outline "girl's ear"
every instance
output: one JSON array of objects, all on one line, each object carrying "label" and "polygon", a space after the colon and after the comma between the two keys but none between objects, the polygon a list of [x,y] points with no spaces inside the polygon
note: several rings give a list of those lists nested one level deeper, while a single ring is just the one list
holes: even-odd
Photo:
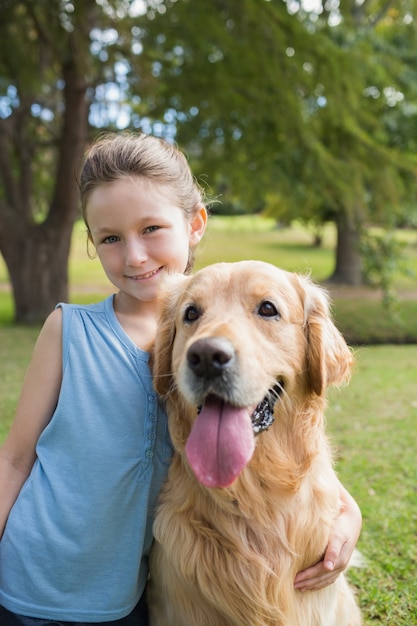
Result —
[{"label": "girl's ear", "polygon": [[197,212],[193,217],[189,225],[190,231],[189,239],[191,248],[195,246],[199,243],[203,236],[206,228],[207,222],[207,210],[203,205]]}]

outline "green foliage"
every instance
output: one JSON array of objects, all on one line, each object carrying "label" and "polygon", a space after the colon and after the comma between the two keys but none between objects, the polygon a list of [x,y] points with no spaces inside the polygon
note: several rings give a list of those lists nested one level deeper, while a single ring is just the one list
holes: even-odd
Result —
[{"label": "green foliage", "polygon": [[[196,172],[207,175],[216,193],[225,194],[232,203],[236,199],[249,210],[263,208],[268,197],[275,196],[277,201],[268,203],[276,218],[299,217],[320,221],[324,211],[345,211],[362,221],[366,215],[380,219],[406,199],[417,196],[413,179],[417,170],[413,136],[408,131],[415,125],[416,81],[412,50],[416,50],[416,25],[411,16],[417,5],[410,0],[391,10],[389,2],[348,3],[318,12],[304,10],[302,3],[258,0],[204,0],[198,3],[187,0],[165,0],[165,10],[154,16],[143,34],[144,54],[151,50],[161,87],[155,102],[154,113],[162,118],[167,109],[181,110],[181,116],[175,116],[178,142],[187,147]],[[204,36],[194,27],[204,23]]]},{"label": "green foliage", "polygon": [[408,298],[407,296],[399,298],[396,294],[395,306],[391,305],[388,309],[382,298],[382,294],[361,289],[350,288],[340,294],[338,288],[331,292],[334,308],[334,316],[338,326],[349,343],[353,345],[398,344],[417,343],[417,293]]},{"label": "green foliage", "polygon": [[[306,9],[304,4],[261,0],[204,0],[198,3],[187,0],[165,0],[164,7],[147,26],[143,36],[144,54],[150,49],[161,87],[152,113],[163,120],[167,110],[174,112],[178,142],[188,150],[195,173],[209,179],[213,196],[224,200],[234,213],[264,210],[286,224],[297,218],[320,227],[326,221],[349,223],[358,234],[365,223],[387,225],[402,206],[417,206],[416,174],[417,72],[414,60],[417,49],[415,0],[405,0],[393,6],[382,1],[322,5],[322,10]],[[358,254],[357,237],[345,238],[341,228],[337,245],[335,280],[354,283],[361,280]],[[204,38],[195,26],[198,22],[204,24]],[[356,274],[346,268],[357,267]]]},{"label": "green foliage", "polygon": [[[58,0],[32,2],[24,0],[18,3],[8,0],[0,2],[0,124],[3,128],[2,151],[6,158],[0,162],[0,175],[3,203],[0,207],[0,224],[7,218],[7,210],[15,212],[17,221],[36,224],[44,221],[49,213],[58,169],[59,140],[63,134],[63,120],[65,109],[65,72],[71,65],[82,64],[87,78],[89,71],[86,57],[89,53],[89,27],[91,20],[100,16],[93,3],[79,2],[71,8]],[[80,90],[86,86],[78,84]],[[71,50],[77,53],[71,57]]]},{"label": "green foliage", "polygon": [[405,243],[399,240],[396,236],[395,231],[391,230],[380,233],[374,233],[367,231],[362,237],[361,241],[362,249],[361,251],[364,265],[365,275],[369,283],[375,287],[381,288],[383,295],[383,301],[388,309],[392,308],[397,301],[396,291],[394,287],[395,283],[395,279],[399,274],[403,274],[416,278],[416,274],[412,270],[409,262],[405,254]]},{"label": "green foliage", "polygon": [[[4,254],[8,243],[13,251],[21,246],[16,231],[24,242],[33,241],[33,231],[49,242],[46,232],[51,225],[62,224],[64,241],[69,237],[68,223],[74,219],[76,207],[74,177],[76,158],[68,152],[83,135],[87,110],[75,120],[74,94],[84,94],[93,136],[98,130],[125,126],[154,132],[176,140],[187,151],[195,173],[214,199],[220,199],[219,212],[229,207],[234,214],[265,210],[286,224],[297,218],[318,227],[343,213],[359,225],[366,222],[386,224],[394,214],[406,224],[415,223],[417,154],[417,20],[417,0],[322,3],[320,10],[306,8],[306,3],[273,0],[148,0],[143,3],[121,0],[63,2],[59,0],[3,0],[0,4],[0,198],[0,245]],[[59,265],[64,280],[67,248],[63,242]],[[74,200],[68,201],[67,185],[73,189]],[[404,206],[410,207],[406,219],[400,214]],[[71,132],[63,139],[72,116]],[[23,280],[17,270],[13,283]],[[29,261],[27,275],[37,263]],[[71,84],[73,99],[66,99]],[[33,307],[33,302],[24,303],[23,309]]]}]

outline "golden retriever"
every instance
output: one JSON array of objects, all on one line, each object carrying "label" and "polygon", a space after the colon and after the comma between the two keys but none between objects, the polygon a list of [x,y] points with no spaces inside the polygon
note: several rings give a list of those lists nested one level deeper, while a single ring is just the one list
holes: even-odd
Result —
[{"label": "golden retriever", "polygon": [[307,278],[259,261],[214,264],[188,277],[176,278],[166,297],[153,357],[153,371],[156,389],[166,400],[169,428],[175,452],[169,474],[161,496],[154,527],[155,540],[150,559],[149,599],[151,626],[358,626],[361,622],[359,610],[344,576],[323,590],[300,593],[293,588],[296,573],[322,559],[333,522],[340,509],[339,489],[324,428],[325,387],[348,380],[353,359],[351,352],[331,320],[326,294]]}]

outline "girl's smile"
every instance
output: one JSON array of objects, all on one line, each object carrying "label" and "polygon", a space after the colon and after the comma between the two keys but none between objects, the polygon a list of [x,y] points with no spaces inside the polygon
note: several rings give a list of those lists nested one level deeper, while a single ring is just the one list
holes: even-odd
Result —
[{"label": "girl's smile", "polygon": [[160,272],[163,268],[162,267],[152,272],[148,272],[148,273],[143,275],[139,275],[125,276],[128,278],[132,280],[141,281],[147,280],[147,279],[151,278]]}]

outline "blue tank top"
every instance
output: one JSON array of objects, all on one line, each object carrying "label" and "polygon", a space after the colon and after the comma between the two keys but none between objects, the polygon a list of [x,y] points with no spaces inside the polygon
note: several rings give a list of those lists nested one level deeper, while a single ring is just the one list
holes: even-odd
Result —
[{"label": "blue tank top", "polygon": [[156,498],[166,474],[172,453],[164,411],[153,388],[148,362],[149,354],[137,348],[121,327],[115,315],[112,296],[101,303],[85,306],[61,304],[63,316],[63,378],[58,402],[52,418],[38,440],[36,462],[11,511],[0,546],[0,604],[12,612],[29,616],[67,621],[103,622],[121,619],[131,612],[143,592],[147,576],[147,560],[152,540],[152,525]]}]

